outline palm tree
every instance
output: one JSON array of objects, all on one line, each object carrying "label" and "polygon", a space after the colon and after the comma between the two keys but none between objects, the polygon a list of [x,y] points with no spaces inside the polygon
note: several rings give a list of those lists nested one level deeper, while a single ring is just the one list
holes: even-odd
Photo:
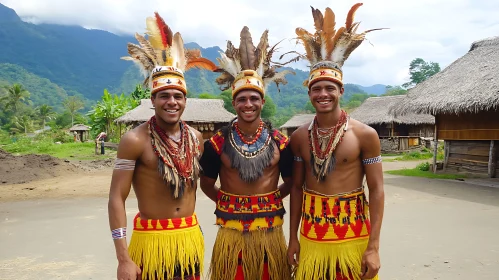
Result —
[{"label": "palm tree", "polygon": [[14,116],[12,119],[12,124],[15,126],[11,128],[12,131],[17,132],[24,131],[25,135],[26,134],[30,131],[32,131],[34,126],[33,121],[29,116],[25,115],[21,116],[22,117]]},{"label": "palm tree", "polygon": [[74,117],[78,111],[84,108],[84,104],[82,100],[79,97],[75,96],[70,96],[65,100],[63,102],[63,106],[67,109],[71,116],[71,126],[75,125],[74,124]]},{"label": "palm tree", "polygon": [[7,93],[0,98],[5,102],[5,109],[12,108],[13,108],[15,112],[17,111],[18,107],[23,101],[27,101],[29,99],[30,95],[29,91],[28,91],[20,84],[15,83],[11,86],[5,86],[3,90]]},{"label": "palm tree", "polygon": [[48,105],[44,104],[37,108],[38,115],[42,121],[42,129],[45,129],[47,119],[50,120],[54,117],[55,113],[52,107]]}]

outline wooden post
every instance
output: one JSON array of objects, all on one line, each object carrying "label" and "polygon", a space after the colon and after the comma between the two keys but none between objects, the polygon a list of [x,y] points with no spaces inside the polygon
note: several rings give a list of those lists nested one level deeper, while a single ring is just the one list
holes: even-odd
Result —
[{"label": "wooden post", "polygon": [[444,160],[443,169],[445,173],[448,162],[448,158],[450,153],[450,149],[451,141],[444,141]]},{"label": "wooden post", "polygon": [[391,135],[389,136],[393,137],[394,135],[394,126],[395,124],[392,120],[391,127]]},{"label": "wooden post", "polygon": [[437,161],[438,143],[438,138],[437,121],[437,115],[435,115],[435,124],[434,141],[435,141],[434,146],[433,166],[433,172],[436,173],[437,171]]},{"label": "wooden post", "polygon": [[489,154],[488,171],[488,175],[490,178],[494,178],[496,174],[496,166],[497,160],[496,156],[497,152],[497,147],[494,140],[491,140]]}]

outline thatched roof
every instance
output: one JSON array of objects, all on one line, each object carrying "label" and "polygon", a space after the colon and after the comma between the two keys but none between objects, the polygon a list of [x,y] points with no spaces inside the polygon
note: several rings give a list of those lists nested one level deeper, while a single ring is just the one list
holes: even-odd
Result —
[{"label": "thatched roof", "polygon": [[[209,123],[229,122],[235,115],[226,110],[222,99],[206,99],[188,98],[187,100],[185,109],[181,117],[181,119],[188,122]],[[117,123],[121,123],[144,122],[149,120],[154,114],[154,109],[150,99],[142,99],[141,104],[117,119],[116,120]]]},{"label": "thatched roof", "polygon": [[432,115],[424,114],[418,114],[412,113],[401,116],[393,117],[395,116],[389,114],[389,109],[405,101],[405,95],[399,95],[397,96],[371,97],[367,99],[357,108],[350,114],[351,117],[368,125],[371,125],[387,123],[410,124],[414,125],[419,124],[434,124],[435,120]]},{"label": "thatched roof", "polygon": [[409,112],[418,112],[428,113],[434,115],[448,113],[454,114],[465,113],[475,113],[480,111],[499,110],[499,36],[474,42],[467,54],[458,59],[442,71],[416,86],[408,91],[407,99],[402,102],[390,112],[398,115],[399,114],[405,114]]},{"label": "thatched roof", "polygon": [[76,124],[72,126],[69,130],[70,131],[89,131],[90,129],[90,127],[86,125],[80,124]]},{"label": "thatched roof", "polygon": [[284,128],[296,128],[302,125],[312,121],[315,116],[315,114],[299,114],[295,115],[280,127],[281,129]]}]

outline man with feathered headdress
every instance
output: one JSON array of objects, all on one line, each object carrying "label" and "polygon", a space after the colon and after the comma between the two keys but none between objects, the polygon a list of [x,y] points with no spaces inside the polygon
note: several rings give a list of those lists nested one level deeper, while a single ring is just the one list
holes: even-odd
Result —
[{"label": "man with feathered headdress", "polygon": [[[175,35],[157,12],[154,17],[146,18],[148,39],[136,33],[136,38],[140,45],[128,44],[129,56],[122,59],[135,61],[141,68],[146,77],[144,84],[151,88],[151,100],[155,113],[149,121],[127,132],[121,139],[118,149],[111,185],[109,199],[109,221],[119,263],[117,273],[119,279],[199,279],[203,270],[204,240],[195,212],[196,186],[200,171],[199,160],[203,150],[201,133],[187,125],[181,118],[186,105],[187,87],[183,72],[193,67],[215,70],[217,66],[208,60],[200,57],[200,50],[185,50],[182,38],[178,31]],[[128,249],[126,239],[126,219],[125,202],[132,184],[137,197],[139,210],[133,221],[133,233]]]},{"label": "man with feathered headdress", "polygon": [[[309,97],[317,113],[313,121],[298,128],[291,136],[291,146],[294,156],[293,186],[291,192],[290,238],[288,252],[289,261],[294,267],[294,279],[378,279],[378,271],[380,267],[379,250],[379,239],[384,207],[383,177],[380,153],[380,142],[375,130],[356,120],[349,118],[348,114],[340,108],[339,101],[344,91],[342,66],[352,51],[360,45],[370,30],[357,34],[359,23],[353,21],[355,11],[363,4],[359,3],[354,5],[349,11],[345,26],[336,30],[335,15],[330,8],[326,8],[324,15],[319,10],[312,7],[312,11],[316,32],[312,34],[302,28],[297,28],[296,33],[305,47],[307,59],[311,65],[309,76],[304,85],[308,87]],[[365,175],[369,191],[369,206],[364,192],[363,181]],[[300,239],[297,234],[301,219]]]},{"label": "man with feathered headdress", "polygon": [[[277,65],[271,65],[271,57],[276,47],[268,48],[268,30],[264,32],[257,47],[254,46],[248,27],[243,27],[240,36],[240,45],[238,49],[228,42],[226,52],[218,59],[222,72],[216,81],[225,89],[231,89],[232,100],[237,116],[229,125],[221,129],[205,143],[205,150],[200,161],[203,171],[200,182],[202,190],[216,203],[216,224],[220,227],[213,249],[209,274],[212,280],[248,280],[259,279],[268,280],[291,279],[291,270],[286,257],[286,244],[282,228],[285,211],[282,199],[289,193],[292,163],[292,156],[288,144],[288,138],[260,119],[265,100],[266,87],[270,82],[285,83],[284,76],[291,71],[276,72]],[[284,184],[278,186],[279,176],[283,178]],[[220,188],[214,186],[219,176]]]}]

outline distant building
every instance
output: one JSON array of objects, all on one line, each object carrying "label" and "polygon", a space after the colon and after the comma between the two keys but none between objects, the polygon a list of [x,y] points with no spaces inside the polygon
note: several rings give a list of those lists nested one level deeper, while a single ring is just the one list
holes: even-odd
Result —
[{"label": "distant building", "polygon": [[[187,100],[185,109],[181,118],[185,122],[192,127],[198,130],[203,134],[203,138],[207,139],[213,135],[216,130],[229,123],[236,116],[224,108],[224,102],[220,99],[208,99],[188,98]],[[150,99],[142,99],[140,105],[118,118],[115,122],[121,124],[126,124],[131,125],[134,127],[149,120],[154,114],[154,109]]]},{"label": "distant building", "polygon": [[416,113],[434,114],[436,121],[436,138],[444,140],[445,144],[445,157],[443,165],[445,169],[497,177],[499,173],[499,114],[499,36],[474,42],[467,53],[440,72],[409,90],[406,98],[390,111],[395,115],[404,115]]}]

